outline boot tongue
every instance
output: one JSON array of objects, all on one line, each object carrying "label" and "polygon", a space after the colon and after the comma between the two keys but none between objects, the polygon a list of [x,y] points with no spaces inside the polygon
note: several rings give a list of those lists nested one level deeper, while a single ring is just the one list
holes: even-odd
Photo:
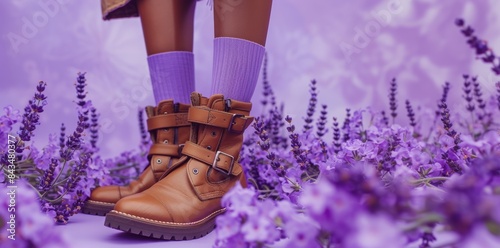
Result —
[{"label": "boot tongue", "polygon": [[[174,140],[174,131],[172,130],[166,129],[162,129],[160,130],[156,130],[152,132],[153,141],[156,143],[169,143],[173,144]],[[157,116],[166,114],[170,114],[174,113],[174,104],[173,100],[164,100],[159,103],[155,109],[155,115]]]},{"label": "boot tongue", "polygon": [[225,104],[223,95],[219,94],[218,94],[211,96],[208,100],[207,106],[212,109],[223,111],[225,110]]},{"label": "boot tongue", "polygon": [[156,115],[158,115],[174,113],[174,104],[172,100],[164,100],[159,103],[156,109]]}]

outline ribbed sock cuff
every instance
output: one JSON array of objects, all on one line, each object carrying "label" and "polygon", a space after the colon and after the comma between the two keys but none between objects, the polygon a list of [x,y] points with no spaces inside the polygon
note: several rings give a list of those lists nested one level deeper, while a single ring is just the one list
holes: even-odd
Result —
[{"label": "ribbed sock cuff", "polygon": [[227,37],[214,38],[214,62],[212,83],[211,94],[222,94],[227,98],[248,102],[250,101],[256,86],[265,52],[265,48],[261,45],[247,40]]},{"label": "ribbed sock cuff", "polygon": [[173,52],[168,52],[151,55],[147,58],[148,62],[152,85],[154,96],[157,105],[161,100],[172,99],[176,102],[188,104],[190,103],[190,94],[195,90],[194,69],[194,56],[192,52],[178,51]]}]

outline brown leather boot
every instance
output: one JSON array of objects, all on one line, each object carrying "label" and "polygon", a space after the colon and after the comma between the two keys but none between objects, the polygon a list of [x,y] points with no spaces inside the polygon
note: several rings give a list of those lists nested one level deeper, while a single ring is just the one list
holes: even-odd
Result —
[{"label": "brown leather boot", "polygon": [[239,182],[246,186],[243,172],[238,160],[243,140],[243,133],[253,120],[253,117],[248,117],[252,104],[233,100],[225,100],[222,95],[215,95],[207,99],[196,93],[191,95],[193,106],[189,109],[188,121],[192,123],[191,138],[185,145],[182,152],[184,156],[174,165],[174,169],[164,178],[150,188],[141,193],[124,198],[117,203],[114,209],[106,216],[105,225],[120,230],[149,237],[171,240],[185,240],[199,238],[212,231],[215,226],[215,218],[226,210],[221,207],[221,197]]},{"label": "brown leather boot", "polygon": [[97,188],[91,193],[90,199],[86,202],[82,211],[83,213],[99,215],[105,215],[114,208],[116,202],[124,197],[144,191],[160,180],[181,157],[181,151],[184,144],[189,139],[190,129],[190,124],[187,120],[189,105],[175,103],[171,100],[167,100],[159,103],[157,107],[150,106],[146,108],[148,118],[147,123],[148,131],[150,132],[153,144],[150,149],[148,157],[150,163],[141,174],[138,179],[133,181],[127,186],[105,186]]}]

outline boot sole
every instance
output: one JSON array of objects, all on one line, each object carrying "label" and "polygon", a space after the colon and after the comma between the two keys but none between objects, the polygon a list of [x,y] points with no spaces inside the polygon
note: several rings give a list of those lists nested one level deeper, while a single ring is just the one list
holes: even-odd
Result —
[{"label": "boot sole", "polygon": [[164,222],[145,218],[124,213],[114,210],[107,214],[104,225],[111,228],[147,237],[166,240],[190,240],[200,238],[214,230],[216,217],[225,212],[225,208],[214,212],[200,221],[185,223]]},{"label": "boot sole", "polygon": [[87,200],[84,205],[82,209],[82,213],[87,214],[93,215],[104,216],[112,210],[114,209],[115,203],[109,203],[97,201],[89,200]]}]

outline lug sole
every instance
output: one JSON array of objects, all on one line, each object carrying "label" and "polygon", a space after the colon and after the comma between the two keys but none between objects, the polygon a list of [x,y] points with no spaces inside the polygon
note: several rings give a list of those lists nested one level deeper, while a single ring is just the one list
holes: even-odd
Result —
[{"label": "lug sole", "polygon": [[82,209],[82,213],[92,215],[104,216],[108,213],[114,208],[115,204],[114,203],[98,202],[100,201],[87,200],[84,205]]},{"label": "lug sole", "polygon": [[148,219],[120,212],[114,210],[107,214],[104,225],[111,228],[151,238],[167,240],[190,240],[200,238],[214,230],[216,217],[225,212],[224,208],[213,213],[199,221],[187,223],[181,223],[165,222]]}]

